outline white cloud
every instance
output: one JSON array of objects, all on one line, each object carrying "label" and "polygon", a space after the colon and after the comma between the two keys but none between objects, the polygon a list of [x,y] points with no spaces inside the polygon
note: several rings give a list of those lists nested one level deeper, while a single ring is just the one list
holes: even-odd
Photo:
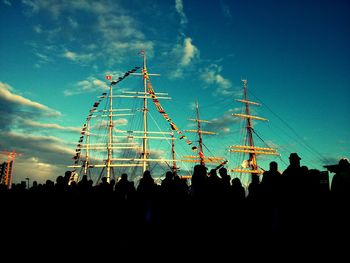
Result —
[{"label": "white cloud", "polygon": [[107,89],[107,85],[106,82],[102,81],[98,79],[94,79],[92,82],[94,86],[100,87],[102,89]]},{"label": "white cloud", "polygon": [[86,54],[78,54],[74,52],[70,51],[66,51],[63,53],[63,57],[64,57],[75,62],[83,63],[88,62],[92,60],[93,60],[93,54],[90,53]]},{"label": "white cloud", "polygon": [[223,95],[232,95],[233,91],[231,90],[232,84],[230,80],[225,78],[221,75],[222,67],[219,66],[215,64],[211,64],[210,66],[205,69],[204,70],[200,76],[203,81],[208,84],[217,86],[216,92]]},{"label": "white cloud", "polygon": [[44,183],[48,180],[55,181],[58,175],[62,175],[64,170],[61,168],[52,164],[42,162],[37,158],[33,157],[29,158],[17,157],[14,167],[13,182],[16,183],[27,180],[26,178],[29,178],[29,183],[31,187],[33,181],[37,181],[39,183]]},{"label": "white cloud", "polygon": [[39,34],[43,32],[42,27],[40,24],[39,25],[35,25],[33,28],[34,31]]},{"label": "white cloud", "polygon": [[[95,1],[79,0],[75,1],[63,0],[23,0],[22,2],[30,12],[30,15],[35,15],[40,12],[49,13],[53,23],[42,24],[39,26],[34,27],[35,32],[43,34],[46,38],[48,43],[56,46],[56,52],[44,52],[40,47],[40,53],[43,53],[50,57],[57,56],[62,56],[74,62],[86,64],[95,61],[104,61],[108,66],[122,63],[125,59],[125,55],[135,51],[135,54],[142,49],[146,49],[149,55],[153,55],[154,41],[147,40],[142,30],[138,29],[139,21],[134,16],[119,3],[115,1]],[[82,12],[92,18],[89,21],[89,25],[85,25],[80,14]],[[70,49],[69,46],[74,46],[78,53]],[[89,37],[90,33],[94,35],[93,40]],[[60,43],[66,43],[64,48]],[[93,55],[91,47],[94,46]],[[46,25],[54,25],[50,28]],[[40,67],[40,63],[37,63],[37,67]]]},{"label": "white cloud", "polygon": [[90,76],[85,80],[83,80],[76,83],[75,88],[71,88],[64,91],[64,95],[67,96],[77,95],[80,94],[88,92],[95,92],[99,90],[108,90],[108,87],[107,82],[103,81],[92,76]]},{"label": "white cloud", "polygon": [[40,64],[46,63],[52,60],[46,55],[38,52],[35,52],[35,54],[38,58],[39,56],[40,62]]},{"label": "white cloud", "polygon": [[181,60],[181,64],[182,66],[186,66],[190,64],[190,63],[194,58],[199,57],[199,51],[197,47],[192,44],[192,39],[188,37],[184,39],[183,48],[183,56]]},{"label": "white cloud", "polygon": [[175,6],[176,10],[178,13],[180,17],[180,23],[183,25],[187,23],[187,18],[184,12],[183,7],[183,1],[181,0],[175,0]]},{"label": "white cloud", "polygon": [[25,126],[26,125],[33,127],[43,128],[48,129],[52,129],[68,131],[73,131],[80,132],[81,130],[81,128],[77,127],[65,127],[57,124],[51,123],[42,123],[34,121],[27,119],[23,119],[22,122]]},{"label": "white cloud", "polygon": [[14,182],[19,182],[28,177],[32,180],[37,180],[41,182],[47,179],[54,179],[61,173],[68,169],[66,166],[70,164],[74,152],[73,148],[65,146],[65,142],[62,140],[52,136],[36,136],[29,134],[22,134],[14,132],[10,132],[6,133],[0,132],[0,143],[4,148],[14,150],[20,154],[15,161],[13,178]]},{"label": "white cloud", "polygon": [[33,108],[47,112],[54,115],[60,115],[60,113],[40,103],[30,100],[19,95],[17,95],[11,92],[13,88],[7,84],[2,82],[0,82],[0,98],[8,102],[21,106],[25,106]]},{"label": "white cloud", "polygon": [[67,51],[62,55],[65,57],[71,60],[75,60],[77,56],[77,54],[73,52],[69,51]]},{"label": "white cloud", "polygon": [[184,76],[184,72],[183,68],[178,68],[175,70],[171,71],[170,76],[172,78],[176,78],[174,79],[178,78],[182,78]]},{"label": "white cloud", "polygon": [[209,131],[213,131],[218,133],[222,135],[224,134],[228,134],[232,132],[231,128],[233,124],[241,121],[241,120],[232,116],[232,113],[238,112],[242,109],[238,108],[235,108],[237,109],[230,109],[224,112],[222,116],[215,118],[212,119],[211,122],[206,124],[203,128]]},{"label": "white cloud", "polygon": [[195,60],[199,58],[200,53],[198,49],[195,45],[192,44],[192,39],[188,37],[184,39],[182,44],[176,44],[172,51],[172,55],[173,59],[178,61],[178,63],[175,63],[178,67],[174,70],[171,72],[171,76],[169,77],[175,78],[179,78],[183,77],[184,73],[184,69],[190,66]]},{"label": "white cloud", "polygon": [[79,27],[79,25],[77,21],[70,17],[69,16],[68,21],[71,27],[75,29]]},{"label": "white cloud", "polygon": [[148,56],[151,52],[152,54],[153,46],[153,42],[149,41],[136,41],[138,40],[131,42],[120,42],[110,45],[112,52],[124,53],[127,52],[134,51],[136,55],[140,50],[147,50],[147,52]]}]

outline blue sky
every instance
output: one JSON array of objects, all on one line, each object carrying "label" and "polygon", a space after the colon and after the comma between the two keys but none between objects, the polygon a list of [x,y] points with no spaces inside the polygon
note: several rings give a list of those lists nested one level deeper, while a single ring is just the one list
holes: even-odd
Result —
[{"label": "blue sky", "polygon": [[[235,159],[227,150],[227,146],[240,143],[242,127],[232,115],[241,105],[233,100],[241,94],[241,79],[248,79],[249,99],[264,103],[261,107],[254,109],[254,114],[268,118],[268,123],[254,123],[255,129],[266,142],[276,146],[281,154],[280,158],[263,158],[259,164],[267,170],[269,161],[276,160],[282,171],[288,162],[289,152],[298,152],[302,158],[301,163],[309,167],[324,170],[322,165],[336,163],[342,157],[349,157],[350,147],[349,101],[350,93],[350,8],[349,1],[274,1],[270,0],[226,1],[148,1],[26,0],[18,1],[2,0],[0,7],[1,36],[0,51],[0,151],[19,151],[14,168],[14,182],[20,182],[27,177],[41,181],[63,175],[72,161],[81,128],[91,107],[99,95],[109,87],[104,75],[111,74],[116,78],[136,66],[142,66],[142,59],[138,54],[141,49],[146,51],[149,71],[162,76],[150,78],[155,91],[168,93],[172,100],[161,102],[165,110],[181,130],[190,128],[188,118],[194,118],[194,103],[198,100],[202,119],[214,121],[204,129],[217,131],[218,135],[205,137],[205,143],[213,154],[229,158],[229,168],[233,168]],[[127,90],[141,81],[132,76],[120,83],[117,88]],[[170,125],[155,111],[153,116],[164,130]],[[182,141],[176,140],[177,148],[185,154],[189,147]],[[186,134],[192,141],[197,140],[190,134]],[[148,105],[155,110],[151,100]]]}]

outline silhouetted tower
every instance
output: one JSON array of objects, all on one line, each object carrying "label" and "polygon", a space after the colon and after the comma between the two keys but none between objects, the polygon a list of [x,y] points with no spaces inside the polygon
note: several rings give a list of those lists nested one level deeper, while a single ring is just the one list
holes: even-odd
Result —
[{"label": "silhouetted tower", "polygon": [[14,163],[16,156],[20,155],[22,155],[15,152],[17,151],[13,150],[12,152],[6,151],[1,151],[1,153],[7,155],[7,162],[4,162],[1,166],[1,181],[0,183],[6,185],[8,189],[11,189],[13,178],[13,171]]}]

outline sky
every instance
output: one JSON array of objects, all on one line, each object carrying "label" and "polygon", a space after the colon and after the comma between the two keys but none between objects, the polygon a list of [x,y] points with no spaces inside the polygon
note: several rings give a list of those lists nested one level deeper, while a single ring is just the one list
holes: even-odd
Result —
[{"label": "sky", "polygon": [[[92,106],[103,92],[108,92],[109,83],[104,76],[111,75],[116,79],[132,68],[142,65],[141,49],[146,52],[148,73],[157,73],[161,76],[150,76],[154,91],[168,93],[172,100],[162,100],[161,105],[180,130],[193,129],[188,118],[195,118],[194,102],[199,102],[200,119],[213,121],[201,128],[219,133],[204,138],[206,155],[224,156],[228,161],[227,168],[236,168],[236,157],[227,151],[230,145],[242,144],[244,128],[239,119],[231,115],[240,111],[241,104],[234,100],[242,98],[242,79],[247,79],[248,99],[261,103],[260,107],[252,107],[252,114],[267,118],[268,122],[253,122],[254,129],[259,136],[255,140],[257,145],[261,142],[277,147],[280,157],[261,157],[258,164],[264,169],[268,169],[268,163],[273,160],[278,162],[280,171],[285,170],[290,152],[297,152],[301,158],[301,164],[316,169],[325,170],[324,165],[337,163],[341,157],[350,158],[350,103],[350,2],[341,0],[300,1],[246,0],[195,1],[177,0],[142,1],[36,0],[0,0],[0,152],[17,151],[14,167],[13,182],[54,180],[70,168],[82,127]],[[142,79],[135,76],[129,76],[114,87],[116,93],[125,91],[142,90]],[[169,129],[169,123],[156,111],[154,103],[149,99],[149,128],[154,124],[162,130]],[[189,145],[175,136],[179,156],[191,153]],[[169,144],[151,144],[154,155],[165,156]],[[118,128],[122,129],[132,123],[127,118],[115,119]],[[185,133],[195,144],[195,134]],[[1,154],[0,161],[7,161],[7,154]]]}]

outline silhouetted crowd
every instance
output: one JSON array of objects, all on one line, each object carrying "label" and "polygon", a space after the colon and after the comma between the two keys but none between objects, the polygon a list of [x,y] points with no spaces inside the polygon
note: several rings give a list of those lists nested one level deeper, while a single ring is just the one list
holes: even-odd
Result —
[{"label": "silhouetted crowd", "polygon": [[114,245],[120,249],[144,247],[151,250],[158,249],[171,252],[175,249],[191,249],[199,253],[217,251],[229,254],[233,251],[249,251],[263,248],[269,250],[281,249],[288,252],[304,249],[312,252],[312,247],[328,249],[330,245],[340,240],[349,238],[350,230],[349,202],[350,198],[350,165],[348,159],[341,159],[335,169],[335,174],[329,188],[328,176],[323,172],[300,165],[300,158],[296,153],[292,153],[289,158],[290,164],[284,172],[280,174],[277,162],[271,162],[269,170],[260,177],[256,174],[251,174],[251,181],[247,190],[243,187],[239,178],[231,178],[226,168],[208,170],[204,165],[195,165],[190,182],[169,171],[160,184],[156,184],[150,172],[146,170],[137,185],[124,174],[116,181],[103,178],[97,186],[84,175],[79,182],[70,182],[71,172],[67,171],[65,176],[58,176],[55,182],[48,180],[42,185],[35,182],[28,190],[25,184],[14,185],[10,191],[4,185],[0,190],[2,217],[1,224],[17,236],[17,240],[29,240],[36,235],[41,241],[55,239],[64,241],[61,245],[71,250],[76,242],[84,243],[86,247],[97,241],[104,249]]}]

